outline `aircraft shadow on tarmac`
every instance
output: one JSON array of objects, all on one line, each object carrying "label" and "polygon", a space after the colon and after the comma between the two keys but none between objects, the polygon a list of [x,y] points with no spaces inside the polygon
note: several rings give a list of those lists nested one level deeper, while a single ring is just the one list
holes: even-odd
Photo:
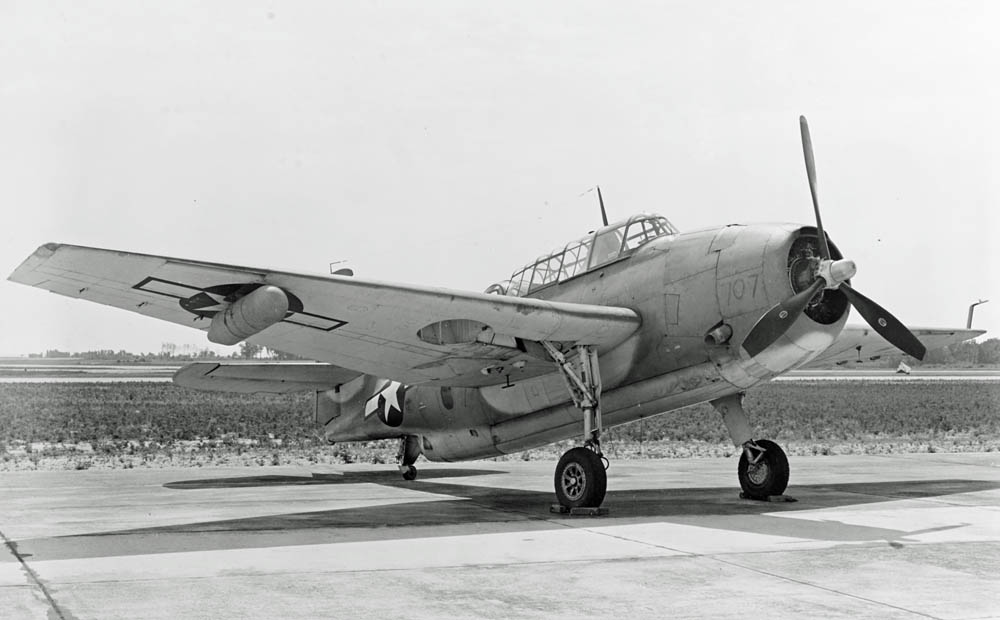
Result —
[{"label": "aircraft shadow on tarmac", "polygon": [[[495,517],[500,521],[517,521],[529,519],[571,519],[550,513],[549,508],[555,500],[555,493],[460,484],[451,479],[503,474],[503,470],[473,469],[421,469],[418,481],[403,481],[396,472],[382,471],[317,474],[310,476],[273,475],[188,480],[165,483],[164,487],[176,490],[312,485],[377,484],[383,486],[452,497],[449,501],[429,496],[427,501],[404,501],[394,515],[386,514],[386,505],[297,514],[295,527],[384,527],[468,523],[468,511],[463,510],[451,515],[440,506],[471,505],[484,512],[483,517]],[[796,499],[791,502],[763,502],[740,499],[737,487],[683,487],[609,491],[604,503],[614,519],[634,518],[755,514],[835,507],[905,499],[918,499],[997,489],[1000,483],[980,480],[937,479],[939,480],[895,481],[809,485],[793,485],[788,493]],[[311,524],[300,519],[303,514],[316,514],[319,522]],[[380,518],[369,518],[373,511],[379,514]],[[354,520],[353,515],[370,515]]]},{"label": "aircraft shadow on tarmac", "polygon": [[[740,516],[764,516],[775,513],[851,506],[895,500],[931,498],[1000,488],[1000,482],[951,479],[810,485],[796,485],[791,490],[795,502],[764,502],[740,499],[738,489],[722,487],[686,487],[609,491],[603,505],[609,509],[608,518],[572,517],[550,513],[555,493],[462,484],[453,479],[506,473],[498,470],[470,469],[421,469],[418,482],[402,481],[395,472],[358,472],[304,476],[254,476],[167,483],[168,488],[223,488],[253,485],[342,484],[374,483],[385,486],[435,494],[426,501],[409,501],[404,503],[198,523],[156,529],[160,532],[201,532],[279,530],[354,531],[345,535],[352,541],[459,535],[463,526],[474,526],[476,532],[549,529],[572,526],[626,525],[632,523],[665,522],[775,535],[787,534],[788,520],[779,518],[733,519]],[[808,535],[821,539],[854,540],[905,539],[907,532],[841,524],[834,534],[828,524],[817,522],[805,526]]]},{"label": "aircraft shadow on tarmac", "polygon": [[[316,473],[310,476],[267,475],[261,476],[247,476],[213,479],[198,479],[165,483],[164,487],[174,489],[235,488],[242,487],[255,487],[297,485],[327,485],[372,483],[395,487],[405,487],[417,490],[424,490],[417,486],[418,483],[400,480],[399,474],[389,471],[369,471],[367,472],[333,473]],[[507,474],[503,470],[465,469],[421,469],[419,475],[421,485],[427,480],[447,478],[457,478],[488,475]]]},{"label": "aircraft shadow on tarmac", "polygon": [[214,489],[218,490],[276,486],[373,484],[431,494],[424,499],[411,493],[400,501],[339,509],[285,513],[19,541],[19,548],[39,559],[59,559],[303,545],[552,530],[568,527],[594,527],[648,523],[671,523],[747,533],[787,536],[793,524],[795,537],[831,541],[886,541],[898,547],[916,532],[803,519],[793,521],[773,514],[849,506],[896,500],[928,498],[998,489],[999,482],[978,480],[934,480],[808,485],[794,485],[789,491],[798,502],[761,502],[739,499],[737,489],[724,487],[696,488],[664,488],[609,491],[604,504],[611,513],[605,518],[573,517],[549,513],[555,493],[462,484],[454,479],[506,473],[500,470],[470,469],[421,469],[419,481],[403,482],[394,471],[360,472],[306,476],[271,475],[175,481],[163,485],[174,490]]}]

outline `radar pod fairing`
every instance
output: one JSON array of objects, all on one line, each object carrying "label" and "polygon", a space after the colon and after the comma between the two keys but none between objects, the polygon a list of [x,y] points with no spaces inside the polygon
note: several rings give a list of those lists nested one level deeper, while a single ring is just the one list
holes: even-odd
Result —
[{"label": "radar pod fairing", "polygon": [[289,297],[280,287],[265,285],[234,301],[213,316],[207,338],[212,342],[225,345],[234,345],[282,320],[289,311]]}]

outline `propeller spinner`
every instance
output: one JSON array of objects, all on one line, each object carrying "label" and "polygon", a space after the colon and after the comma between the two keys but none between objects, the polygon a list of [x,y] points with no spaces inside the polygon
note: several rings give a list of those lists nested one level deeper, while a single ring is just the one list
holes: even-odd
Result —
[{"label": "propeller spinner", "polygon": [[820,256],[814,267],[813,281],[808,287],[776,305],[759,319],[743,342],[743,347],[752,358],[772,344],[783,335],[804,311],[814,297],[824,289],[839,289],[872,328],[889,342],[910,356],[922,360],[926,352],[925,346],[897,319],[885,309],[850,286],[847,281],[857,272],[855,262],[848,260],[834,260],[823,228],[818,201],[818,187],[811,138],[806,118],[800,115],[800,128],[806,167],[816,222]]}]

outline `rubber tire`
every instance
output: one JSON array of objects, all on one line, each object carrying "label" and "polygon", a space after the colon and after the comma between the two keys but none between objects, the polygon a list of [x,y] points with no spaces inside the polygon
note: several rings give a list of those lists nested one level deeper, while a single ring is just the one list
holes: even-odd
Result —
[{"label": "rubber tire", "polygon": [[417,477],[417,468],[411,465],[402,473],[403,479],[407,481],[414,481]]},{"label": "rubber tire", "polygon": [[767,467],[767,470],[763,471],[764,478],[755,482],[750,475],[750,464],[745,451],[741,455],[738,467],[738,476],[741,487],[745,495],[752,498],[765,499],[770,496],[779,496],[783,494],[787,487],[789,476],[789,466],[787,457],[779,445],[769,440],[759,440],[755,443],[765,450],[762,460],[757,467]]},{"label": "rubber tire", "polygon": [[554,481],[555,492],[559,504],[567,508],[586,507],[594,508],[599,507],[605,498],[607,487],[607,474],[600,456],[588,448],[578,447],[565,452],[560,459],[555,470]]}]

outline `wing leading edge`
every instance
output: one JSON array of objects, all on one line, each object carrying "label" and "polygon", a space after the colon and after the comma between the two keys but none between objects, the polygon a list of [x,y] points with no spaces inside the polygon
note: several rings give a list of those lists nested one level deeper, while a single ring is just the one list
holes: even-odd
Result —
[{"label": "wing leading edge", "polygon": [[[268,284],[284,290],[293,302],[283,320],[246,339],[251,342],[354,371],[414,384],[433,382],[440,385],[474,386],[504,383],[504,373],[515,372],[518,378],[551,372],[551,364],[528,353],[520,342],[541,340],[592,345],[603,351],[621,343],[639,328],[640,316],[627,308],[545,301],[391,283],[352,277],[314,275],[61,244],[42,245],[9,276],[9,280],[206,331],[215,313],[224,310],[242,292]],[[478,326],[477,338],[462,340],[420,337],[420,333],[439,333],[442,325]]]}]

